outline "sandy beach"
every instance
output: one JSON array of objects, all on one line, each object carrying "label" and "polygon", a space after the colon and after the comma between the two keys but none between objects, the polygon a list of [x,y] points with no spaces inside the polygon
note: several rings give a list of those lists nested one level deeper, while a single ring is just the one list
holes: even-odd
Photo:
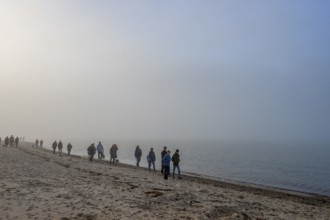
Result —
[{"label": "sandy beach", "polygon": [[90,163],[86,157],[53,155],[49,150],[32,148],[30,143],[21,143],[18,148],[0,147],[0,219],[6,220],[15,219],[87,219],[91,220],[98,219],[229,219],[259,220],[264,219],[330,219],[330,197],[312,195],[260,187],[254,187],[242,184],[230,183],[190,176],[183,176],[183,180],[175,179],[164,180],[159,171],[154,173],[142,168],[119,164],[115,165],[109,165],[108,161]]}]

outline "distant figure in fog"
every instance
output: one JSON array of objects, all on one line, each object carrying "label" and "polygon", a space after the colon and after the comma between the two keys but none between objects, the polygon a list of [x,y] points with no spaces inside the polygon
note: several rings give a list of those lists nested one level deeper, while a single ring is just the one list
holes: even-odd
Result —
[{"label": "distant figure in fog", "polygon": [[139,145],[137,145],[135,151],[135,157],[137,161],[136,166],[139,167],[139,162],[140,164],[142,154],[142,150],[140,149]]},{"label": "distant figure in fog", "polygon": [[88,154],[90,162],[93,162],[93,159],[96,152],[96,148],[94,143],[90,145],[87,149]]},{"label": "distant figure in fog", "polygon": [[61,141],[59,141],[58,146],[59,155],[62,156],[62,151],[63,145]]},{"label": "distant figure in fog", "polygon": [[15,139],[15,146],[18,147],[19,138],[17,136]]},{"label": "distant figure in fog", "polygon": [[14,137],[15,136],[11,135],[9,140],[10,142],[10,147],[13,147],[14,141]]},{"label": "distant figure in fog", "polygon": [[70,155],[70,154],[72,147],[71,143],[69,142],[67,146],[68,155]]},{"label": "distant figure in fog", "polygon": [[117,154],[118,148],[116,144],[113,144],[111,148],[110,149],[110,165],[113,161],[114,164],[117,157]]},{"label": "distant figure in fog", "polygon": [[56,153],[57,143],[55,140],[52,145],[53,150],[53,154],[55,154]]},{"label": "distant figure in fog", "polygon": [[102,144],[101,143],[100,141],[98,145],[97,145],[98,159],[103,159],[104,157],[104,149]]},{"label": "distant figure in fog", "polygon": [[178,178],[181,179],[182,179],[181,176],[179,163],[180,161],[179,149],[177,149],[175,153],[172,155],[172,159],[171,159],[173,163],[173,180],[175,177],[175,171],[177,167],[178,170]]},{"label": "distant figure in fog", "polygon": [[42,149],[43,145],[43,140],[41,140],[40,142],[40,146]]},{"label": "distant figure in fog", "polygon": [[35,145],[37,149],[39,145],[39,140],[37,139],[36,138]]},{"label": "distant figure in fog", "polygon": [[8,147],[9,143],[9,139],[8,136],[6,136],[4,141],[5,145],[5,147]]},{"label": "distant figure in fog", "polygon": [[155,154],[152,147],[151,149],[150,147],[150,151],[147,157],[148,165],[148,170],[150,171],[151,164],[153,165],[153,169],[155,173],[155,164],[156,158]]},{"label": "distant figure in fog", "polygon": [[170,153],[171,153],[169,149],[166,154],[163,158],[162,161],[163,159],[163,163],[164,171],[163,169],[164,175],[164,179],[168,179],[168,176],[170,172],[169,173],[170,169],[170,164],[171,158]]},{"label": "distant figure in fog", "polygon": [[167,146],[164,146],[162,151],[161,154],[161,172],[163,175],[163,169],[164,171],[163,164],[163,159],[164,157],[167,153]]}]

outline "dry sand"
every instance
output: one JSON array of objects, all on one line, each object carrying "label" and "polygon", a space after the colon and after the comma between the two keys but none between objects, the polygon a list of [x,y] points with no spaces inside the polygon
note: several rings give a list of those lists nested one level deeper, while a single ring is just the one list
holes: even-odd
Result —
[{"label": "dry sand", "polygon": [[15,219],[165,219],[236,219],[291,219],[330,219],[330,198],[326,197],[253,187],[185,176],[182,180],[174,179],[164,180],[158,170],[156,173],[126,165],[111,165],[104,163],[91,163],[84,157],[60,157],[46,150],[32,148],[30,143],[23,143],[17,148],[0,148],[0,219],[6,220]]}]

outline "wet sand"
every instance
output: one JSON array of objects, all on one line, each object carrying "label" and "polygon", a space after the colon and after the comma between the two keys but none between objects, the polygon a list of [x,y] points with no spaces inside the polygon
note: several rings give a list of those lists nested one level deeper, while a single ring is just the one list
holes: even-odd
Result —
[{"label": "wet sand", "polygon": [[159,171],[155,172],[123,164],[109,165],[108,161],[90,163],[86,157],[53,155],[49,150],[32,148],[30,143],[21,143],[18,148],[0,148],[0,219],[6,220],[13,219],[113,219],[221,219],[242,219],[246,220],[253,219],[309,219],[330,219],[330,197],[306,194],[244,184],[231,183],[191,176],[183,176],[182,180],[174,179],[164,180]]}]

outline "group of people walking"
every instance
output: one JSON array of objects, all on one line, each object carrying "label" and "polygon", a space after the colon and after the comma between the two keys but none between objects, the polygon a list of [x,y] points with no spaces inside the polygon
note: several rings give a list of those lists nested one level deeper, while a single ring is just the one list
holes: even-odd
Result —
[{"label": "group of people walking", "polygon": [[[164,179],[168,179],[168,177],[170,174],[170,164],[172,161],[173,165],[173,172],[172,176],[174,180],[175,176],[175,172],[177,169],[178,174],[178,178],[181,179],[181,175],[180,166],[179,167],[180,159],[179,150],[178,148],[172,156],[171,157],[171,153],[169,149],[168,151],[166,146],[164,146],[163,150],[161,153],[161,172],[164,176]],[[98,159],[103,159],[105,158],[104,154],[104,150],[103,146],[101,142],[100,141],[96,148],[94,143],[90,145],[87,149],[87,151],[89,158],[90,162],[93,162],[94,156],[98,151]],[[155,166],[156,156],[154,152],[154,149],[151,147],[149,152],[146,158],[148,163],[148,170],[151,171],[151,164],[154,172],[156,171]],[[117,158],[117,154],[118,148],[116,144],[113,144],[109,151],[110,155],[110,164],[113,163],[118,162]],[[139,167],[140,165],[142,155],[142,151],[139,145],[137,145],[135,149],[135,151],[134,155],[136,159],[136,166]]]},{"label": "group of people walking", "polygon": [[[179,163],[180,165],[180,158],[179,149],[176,149],[175,153],[171,157],[171,151],[167,149],[167,146],[165,146],[161,152],[161,172],[165,179],[167,180],[170,175],[170,165],[172,161],[173,167],[172,177],[174,180],[176,169],[177,173],[178,179],[181,179],[181,173]],[[100,140],[96,148],[94,143],[87,148],[87,152],[90,162],[93,162],[94,156],[97,151],[98,159],[100,160],[105,159],[104,148]],[[155,153],[153,148],[151,147],[149,152],[146,158],[148,163],[148,170],[151,171],[151,165],[154,172],[156,171],[155,165],[156,157]],[[110,155],[110,164],[114,164],[119,162],[117,158],[117,154],[118,148],[116,144],[113,144],[109,151]],[[134,155],[136,159],[136,166],[139,167],[141,162],[142,154],[142,150],[138,144],[135,149]],[[53,153],[56,154],[56,149],[58,149],[58,153],[61,157],[62,155],[63,144],[61,140],[58,142],[54,141],[52,145]],[[43,140],[38,141],[38,138],[35,142],[36,147],[43,147]],[[69,156],[72,148],[70,141],[67,145],[67,150]],[[6,136],[5,143],[7,139],[11,139]],[[9,143],[11,141],[7,141]],[[1,143],[1,137],[0,140]]]},{"label": "group of people walking", "polygon": [[[63,144],[61,140],[57,143],[57,141],[54,141],[52,145],[53,153],[54,154],[56,154],[56,149],[58,149],[58,152],[61,157],[62,155]],[[67,149],[68,155],[70,155],[72,147],[71,143],[69,142],[67,145]]]},{"label": "group of people walking", "polygon": [[[20,138],[18,137],[14,138],[14,137],[12,134],[9,138],[8,136],[5,137],[3,146],[7,148],[8,146],[13,147],[13,146],[18,147],[18,142],[19,144]],[[0,144],[2,143],[1,136],[0,138]]]},{"label": "group of people walking", "polygon": [[162,167],[161,172],[164,176],[164,179],[168,179],[168,177],[170,174],[170,164],[172,160],[173,166],[173,171],[172,176],[174,180],[175,176],[175,172],[177,168],[178,171],[178,177],[179,179],[183,178],[181,176],[180,165],[179,167],[180,160],[179,149],[176,149],[175,153],[174,153],[171,158],[171,151],[166,149],[168,148],[165,145],[162,152],[161,151],[162,161]]},{"label": "group of people walking", "polygon": [[[98,159],[104,159],[105,157],[104,152],[104,148],[100,140],[99,143],[96,148],[94,143],[90,145],[87,149],[87,151],[89,158],[90,162],[93,162],[94,154],[95,156],[97,150],[98,154]],[[115,163],[117,159],[117,154],[118,148],[116,144],[113,144],[111,148],[110,149],[110,163]]]},{"label": "group of people walking", "polygon": [[40,147],[41,149],[43,146],[43,140],[40,140],[40,143],[38,139],[36,139],[35,144],[34,143],[33,148],[35,145],[36,148]]},{"label": "group of people walking", "polygon": [[[174,180],[175,176],[175,172],[177,169],[178,173],[178,178],[181,179],[181,175],[180,166],[179,167],[180,160],[179,149],[177,149],[171,158],[171,154],[170,150],[167,150],[167,146],[164,146],[163,150],[161,153],[161,172],[164,176],[164,179],[168,179],[168,177],[170,174],[170,164],[172,160],[173,166],[173,174],[172,176]],[[156,157],[153,148],[150,148],[150,150],[147,156],[148,166],[149,172],[152,164],[153,167],[154,172],[155,170],[155,165]],[[136,166],[139,167],[139,164],[141,160],[142,155],[142,151],[138,144],[135,150]]]}]

